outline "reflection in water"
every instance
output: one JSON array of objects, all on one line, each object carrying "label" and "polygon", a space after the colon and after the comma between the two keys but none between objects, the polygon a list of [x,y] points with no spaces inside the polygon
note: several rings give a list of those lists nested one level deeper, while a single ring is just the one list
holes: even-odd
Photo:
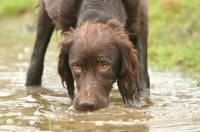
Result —
[{"label": "reflection in water", "polygon": [[154,132],[181,131],[193,131],[195,132],[200,131],[200,109],[200,89],[196,81],[195,81],[175,72],[168,73],[150,72],[151,82],[152,83],[151,98],[152,103],[147,103],[141,108],[133,108],[125,106],[122,101],[121,96],[116,88],[111,92],[110,104],[108,108],[99,110],[92,112],[81,112],[74,110],[68,98],[67,90],[62,87],[59,77],[56,71],[57,52],[53,51],[48,52],[45,64],[45,69],[43,79],[43,87],[38,87],[34,89],[24,90],[25,71],[28,66],[28,61],[30,57],[30,48],[23,45],[24,44],[18,44],[20,45],[10,48],[5,45],[0,50],[0,113],[0,130],[5,131],[28,131],[32,132],[39,131],[62,131],[66,130],[81,131],[92,131],[96,130],[108,131],[112,130],[119,131],[130,131],[145,132],[150,131]]}]

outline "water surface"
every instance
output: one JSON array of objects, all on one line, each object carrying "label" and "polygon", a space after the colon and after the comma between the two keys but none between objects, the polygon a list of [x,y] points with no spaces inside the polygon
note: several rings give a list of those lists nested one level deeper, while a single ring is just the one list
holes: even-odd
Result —
[{"label": "water surface", "polygon": [[200,88],[196,80],[194,80],[185,74],[174,71],[160,72],[150,70],[151,88],[151,99],[152,103],[147,103],[143,108],[132,108],[124,105],[115,84],[110,96],[110,103],[108,108],[99,110],[92,112],[80,112],[74,109],[69,101],[68,97],[67,90],[63,88],[56,70],[57,68],[57,57],[58,53],[57,46],[57,41],[52,41],[47,53],[43,78],[43,86],[27,91],[24,88],[26,73],[33,45],[33,38],[28,41],[24,41],[27,33],[20,29],[15,29],[20,32],[14,39],[3,37],[0,42],[0,130],[3,131],[29,132],[54,131],[119,131],[156,132],[200,132]]}]

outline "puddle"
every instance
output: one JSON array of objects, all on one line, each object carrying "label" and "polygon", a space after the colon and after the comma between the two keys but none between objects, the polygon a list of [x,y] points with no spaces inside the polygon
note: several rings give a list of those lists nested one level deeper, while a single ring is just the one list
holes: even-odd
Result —
[{"label": "puddle", "polygon": [[0,55],[0,131],[15,132],[38,132],[61,131],[125,131],[148,132],[169,132],[173,131],[186,132],[200,132],[200,87],[198,86],[196,81],[183,74],[176,72],[160,72],[150,71],[151,85],[151,97],[152,103],[147,107],[141,108],[139,109],[128,107],[123,104],[121,96],[116,88],[111,91],[109,108],[99,110],[92,112],[81,112],[74,110],[68,98],[67,90],[63,88],[56,70],[57,64],[56,65],[57,57],[57,45],[53,42],[47,53],[43,78],[43,87],[39,87],[33,90],[28,91],[24,90],[24,84],[27,66],[29,62],[32,43],[28,44],[23,43],[11,44],[4,43],[6,44],[1,44]]}]

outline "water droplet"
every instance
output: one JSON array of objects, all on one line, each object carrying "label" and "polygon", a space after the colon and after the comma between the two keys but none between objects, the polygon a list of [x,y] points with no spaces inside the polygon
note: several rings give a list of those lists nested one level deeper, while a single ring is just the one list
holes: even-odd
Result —
[{"label": "water droplet", "polygon": [[134,122],[140,122],[140,120],[139,119],[135,119]]},{"label": "water droplet", "polygon": [[95,124],[97,126],[103,126],[104,123],[101,121],[96,121]]},{"label": "water droplet", "polygon": [[29,121],[30,126],[31,125],[34,125],[35,123],[35,121]]},{"label": "water droplet", "polygon": [[29,47],[25,47],[24,50],[25,54],[26,53],[30,52],[30,48]]},{"label": "water droplet", "polygon": [[35,111],[34,114],[35,116],[39,116],[40,114],[40,112],[39,111]]},{"label": "water droplet", "polygon": [[20,59],[20,60],[24,58],[24,55],[21,53],[18,54],[18,59]]},{"label": "water droplet", "polygon": [[69,119],[70,122],[74,122],[76,120],[72,119]]},{"label": "water droplet", "polygon": [[12,119],[8,119],[6,120],[7,124],[12,124],[13,122],[13,120]]}]

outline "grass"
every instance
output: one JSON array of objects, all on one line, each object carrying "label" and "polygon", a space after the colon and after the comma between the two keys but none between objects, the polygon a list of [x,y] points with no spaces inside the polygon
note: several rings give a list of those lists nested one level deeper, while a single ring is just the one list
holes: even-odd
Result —
[{"label": "grass", "polygon": [[1,0],[0,9],[0,18],[7,17],[16,17],[20,15],[24,15],[22,14],[33,11],[37,5],[38,1],[37,3],[37,0]]},{"label": "grass", "polygon": [[[200,7],[199,9],[200,1],[196,0],[191,1],[187,0],[148,0],[149,6],[149,16],[150,20],[149,25],[149,40],[148,55],[149,67],[161,70],[168,69],[175,67],[177,67],[181,70],[194,73],[195,72],[200,71],[200,51],[199,53],[200,46],[199,41],[200,43],[200,34],[199,30],[200,24],[199,17],[200,19]],[[0,18],[8,19],[7,18],[22,16],[28,12],[34,13],[33,11],[37,4],[37,0],[27,0],[29,1],[21,0],[1,0],[0,9]],[[32,13],[28,15],[33,15]]]},{"label": "grass", "polygon": [[200,70],[200,51],[199,53],[200,45],[199,43],[200,39],[200,31],[199,33],[200,22],[198,19],[200,18],[200,14],[197,12],[200,12],[200,8],[198,6],[200,3],[198,0],[193,0],[193,2],[185,0],[150,0],[149,3],[149,16],[150,20],[149,27],[149,48],[148,52],[149,56],[149,66],[161,69],[165,69],[173,67],[180,67],[180,69],[195,72]]},{"label": "grass", "polygon": [[52,121],[50,117],[48,117],[48,126],[50,131],[52,131]]}]

